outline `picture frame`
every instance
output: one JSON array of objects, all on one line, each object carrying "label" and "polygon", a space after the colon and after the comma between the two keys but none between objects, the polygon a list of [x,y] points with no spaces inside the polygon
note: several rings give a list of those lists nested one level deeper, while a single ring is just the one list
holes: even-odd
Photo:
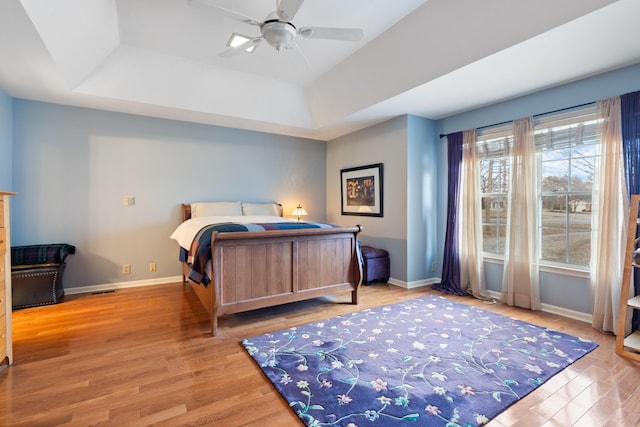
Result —
[{"label": "picture frame", "polygon": [[376,217],[383,217],[383,163],[369,165],[342,169],[340,173],[341,175],[341,211],[342,215],[369,216]]}]

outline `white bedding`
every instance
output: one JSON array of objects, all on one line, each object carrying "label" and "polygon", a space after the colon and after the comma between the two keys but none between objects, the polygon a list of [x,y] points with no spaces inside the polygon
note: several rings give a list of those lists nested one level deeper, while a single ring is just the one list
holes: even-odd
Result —
[{"label": "white bedding", "polygon": [[257,223],[288,222],[297,222],[297,219],[290,219],[277,216],[267,216],[244,215],[240,216],[204,216],[192,218],[180,224],[171,235],[170,238],[177,241],[182,248],[189,250],[192,242],[197,233],[204,227],[211,224],[232,222],[244,224]]}]

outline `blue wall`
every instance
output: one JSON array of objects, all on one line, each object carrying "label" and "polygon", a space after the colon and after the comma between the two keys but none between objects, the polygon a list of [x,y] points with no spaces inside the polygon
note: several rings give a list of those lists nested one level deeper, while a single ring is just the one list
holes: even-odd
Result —
[{"label": "blue wall", "polygon": [[0,91],[0,191],[12,191],[12,139],[13,141],[12,130],[13,117],[12,110],[12,98],[7,95],[1,88]]},{"label": "blue wall", "polygon": [[[365,226],[363,242],[393,249],[392,276],[411,285],[440,275],[445,227],[447,194],[446,145],[438,134],[484,126],[589,102],[640,89],[640,64],[436,121],[412,116],[400,117],[327,143],[276,135],[21,100],[13,100],[0,90],[0,189],[19,192],[12,200],[13,245],[65,241],[76,245],[79,252],[70,259],[64,286],[73,287],[168,277],[180,274],[176,256],[176,244],[167,237],[179,222],[179,203],[203,200],[281,201],[285,206],[285,214],[300,202],[310,214],[309,220],[337,222],[360,220]],[[385,218],[341,217],[338,178],[341,168],[379,162],[385,163]],[[589,314],[591,303],[587,275],[542,271],[542,302]],[[502,265],[485,262],[489,289],[500,291]],[[136,196],[136,206],[122,206],[124,196]],[[132,275],[121,275],[121,264],[132,264]],[[159,263],[157,273],[148,273],[149,262]],[[431,272],[431,263],[436,262],[437,272]]]},{"label": "blue wall", "polygon": [[[588,78],[551,89],[546,90],[443,119],[437,122],[438,133],[447,134],[453,132],[487,126],[528,116],[535,115],[583,104],[634,91],[640,90],[640,63],[622,69]],[[588,273],[572,272],[545,271],[541,268],[540,282],[541,286],[541,297],[543,304],[548,304],[584,313],[591,313],[591,294]],[[490,290],[501,291],[502,265],[485,262],[487,286]],[[446,168],[442,168],[439,177],[439,218],[446,218],[447,181]],[[446,144],[444,139],[439,145],[438,154],[440,164],[446,164]],[[440,224],[444,230],[445,224],[443,219]]]},{"label": "blue wall", "polygon": [[[180,222],[180,204],[208,200],[240,200],[256,202],[276,201],[283,204],[287,217],[299,202],[306,208],[310,220],[324,221],[326,217],[325,182],[326,149],[324,143],[306,139],[65,106],[15,99],[13,112],[14,139],[13,188],[18,194],[12,199],[12,245],[65,242],[77,245],[77,253],[69,258],[65,278],[65,288],[179,276],[181,272],[177,259],[178,245],[168,237]],[[123,206],[124,196],[135,196],[135,206]],[[122,275],[122,264],[131,264],[131,275]],[[157,272],[149,273],[150,262],[157,262]]]},{"label": "blue wall", "polygon": [[[438,143],[435,129],[436,123],[428,119],[409,115],[407,121],[407,199],[407,282],[418,282],[426,279],[439,277],[441,265],[437,210],[435,197],[438,186],[438,166],[436,152]],[[436,268],[433,272],[432,266],[435,262]]]}]

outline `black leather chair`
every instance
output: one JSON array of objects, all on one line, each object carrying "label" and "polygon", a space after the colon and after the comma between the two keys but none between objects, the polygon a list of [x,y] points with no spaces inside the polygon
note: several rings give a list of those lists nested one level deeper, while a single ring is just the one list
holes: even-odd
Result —
[{"label": "black leather chair", "polygon": [[65,259],[67,255],[75,253],[75,247],[68,244],[47,244],[43,245],[18,246],[11,248],[12,278],[12,309],[17,309],[59,303],[65,294],[62,282],[62,278],[66,264]]}]

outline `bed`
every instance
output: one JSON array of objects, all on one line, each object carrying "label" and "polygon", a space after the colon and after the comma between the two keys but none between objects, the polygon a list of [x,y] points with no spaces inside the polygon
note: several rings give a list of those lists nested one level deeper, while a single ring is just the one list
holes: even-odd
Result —
[{"label": "bed", "polygon": [[358,289],[362,279],[362,259],[358,239],[362,226],[344,227],[312,222],[300,222],[282,217],[282,206],[272,203],[213,202],[182,204],[182,222],[170,237],[179,243],[183,274],[183,285],[190,284],[209,314],[211,335],[217,336],[218,318],[226,314],[236,313],[319,297],[350,294],[350,303],[358,304]]}]

